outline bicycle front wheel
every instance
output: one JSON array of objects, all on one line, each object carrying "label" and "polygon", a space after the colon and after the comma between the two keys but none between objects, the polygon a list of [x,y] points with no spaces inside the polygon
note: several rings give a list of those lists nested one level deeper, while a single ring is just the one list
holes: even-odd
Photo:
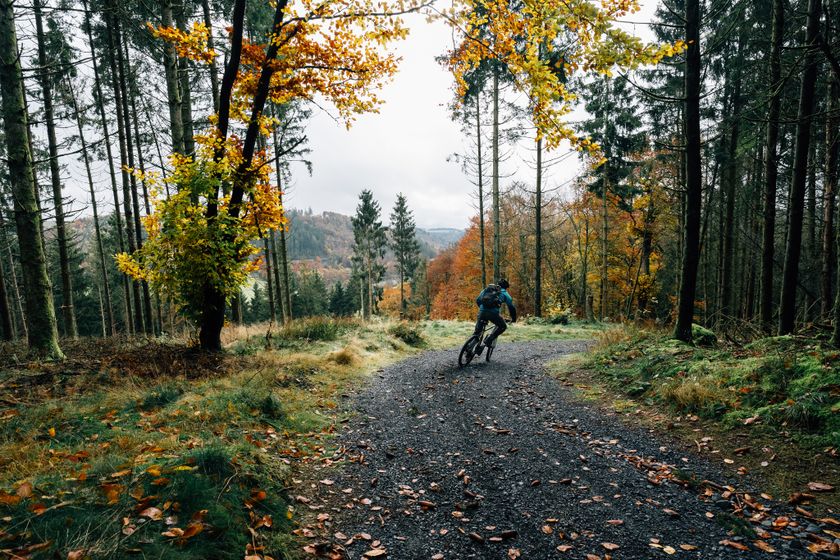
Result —
[{"label": "bicycle front wheel", "polygon": [[474,352],[475,346],[477,342],[475,335],[471,336],[463,346],[460,352],[458,360],[459,367],[462,368],[469,364],[472,360],[474,356]]}]

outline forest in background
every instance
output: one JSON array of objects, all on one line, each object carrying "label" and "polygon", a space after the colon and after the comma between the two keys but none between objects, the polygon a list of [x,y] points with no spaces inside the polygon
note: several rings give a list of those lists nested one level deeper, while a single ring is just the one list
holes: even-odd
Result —
[{"label": "forest in background", "polygon": [[[32,346],[59,355],[55,335],[159,334],[195,324],[205,349],[219,349],[222,325],[265,318],[263,296],[271,317],[289,321],[294,315],[391,313],[404,317],[470,318],[475,294],[486,284],[508,276],[521,309],[534,316],[651,321],[674,326],[676,337],[689,342],[693,322],[727,332],[788,334],[803,326],[837,331],[837,137],[837,2],[816,0],[801,3],[685,1],[662,4],[648,25],[656,42],[647,45],[614,24],[634,14],[634,5],[604,6],[592,20],[589,5],[553,7],[578,22],[570,27],[549,25],[558,14],[512,3],[466,3],[445,14],[424,3],[400,4],[381,13],[359,0],[358,11],[327,13],[311,5],[210,4],[207,0],[193,4],[49,6],[40,2],[21,10],[5,4],[3,43],[21,57],[4,60],[4,148],[9,172],[2,175],[2,268],[0,310],[4,338],[28,337]],[[460,29],[461,41],[438,59],[455,77],[451,117],[461,123],[470,149],[454,155],[474,184],[477,215],[460,242],[429,262],[417,242],[413,218],[403,198],[404,240],[382,224],[381,208],[366,190],[353,220],[349,278],[290,265],[289,238],[296,219],[285,214],[281,197],[296,164],[309,167],[306,129],[313,95],[324,96],[349,125],[353,115],[377,108],[376,89],[398,70],[393,51],[364,49],[365,41],[379,41],[383,47],[408,35],[400,16],[417,11],[433,14]],[[96,234],[84,245],[73,240],[74,211],[89,206]],[[66,170],[84,170],[90,199],[71,201],[66,195]],[[580,156],[583,173],[563,184],[554,180],[552,170]],[[534,181],[511,180],[510,169],[525,165],[533,171]],[[293,296],[318,293],[318,303],[293,306]],[[564,119],[575,108],[584,118],[566,125]],[[298,234],[310,244],[311,231],[300,222]],[[394,267],[384,256],[400,252]],[[308,39],[321,33],[334,43]]]}]

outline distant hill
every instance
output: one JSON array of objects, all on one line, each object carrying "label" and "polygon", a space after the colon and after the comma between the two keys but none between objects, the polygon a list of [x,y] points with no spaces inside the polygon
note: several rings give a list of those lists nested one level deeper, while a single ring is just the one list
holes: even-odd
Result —
[{"label": "distant hill", "polygon": [[[352,223],[350,216],[332,212],[314,213],[310,211],[291,210],[287,213],[290,220],[287,242],[290,260],[298,266],[305,266],[322,271],[328,286],[338,280],[346,280],[350,273],[353,241]],[[426,230],[417,228],[417,236],[423,256],[431,258],[458,241],[464,235],[464,230],[452,228],[435,228]],[[386,254],[386,261],[389,269],[388,276],[392,275],[392,255]]]},{"label": "distant hill", "polygon": [[[332,212],[316,213],[292,209],[288,213],[290,224],[287,240],[290,262],[294,268],[307,268],[319,270],[324,277],[325,283],[330,286],[337,281],[346,281],[350,274],[353,240],[352,224],[350,216]],[[435,228],[426,230],[417,228],[417,238],[420,243],[422,254],[427,258],[431,258],[460,240],[465,230],[450,228]],[[81,247],[92,247],[94,234],[92,217],[81,217],[68,224],[74,240]],[[396,276],[393,267],[393,255],[388,252],[385,259],[388,270],[385,278],[392,281]]]}]

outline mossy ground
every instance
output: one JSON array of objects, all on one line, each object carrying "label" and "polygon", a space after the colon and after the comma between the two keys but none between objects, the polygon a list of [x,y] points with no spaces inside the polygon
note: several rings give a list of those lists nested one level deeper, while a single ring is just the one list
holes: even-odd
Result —
[{"label": "mossy ground", "polygon": [[[696,446],[700,451],[713,451],[718,458],[738,457],[726,464],[743,473],[758,473],[778,492],[802,491],[807,482],[821,477],[837,480],[840,465],[840,352],[811,339],[799,337],[771,337],[758,340],[744,347],[736,347],[720,344],[704,347],[686,345],[670,338],[667,333],[617,326],[603,333],[591,352],[554,365],[558,374],[580,388],[585,396],[608,402],[613,409],[629,417],[644,418],[661,429],[665,426],[689,444],[709,436],[715,444]],[[840,498],[830,493],[820,501],[827,507],[840,507]]]},{"label": "mossy ground", "polygon": [[[239,559],[247,554],[292,559],[298,552],[290,532],[298,516],[284,491],[292,470],[305,461],[329,461],[331,435],[346,412],[340,401],[372,371],[426,348],[456,347],[472,333],[472,323],[443,321],[403,324],[377,320],[364,324],[356,320],[300,320],[285,328],[258,326],[225,329],[226,353],[217,356],[195,353],[183,341],[117,340],[86,340],[64,343],[68,360],[62,363],[22,362],[0,366],[0,548],[18,556],[96,558],[146,557],[180,559]],[[536,323],[509,328],[505,340],[589,338],[598,328],[584,325],[559,326]],[[11,356],[20,348],[6,346],[2,353]]]}]

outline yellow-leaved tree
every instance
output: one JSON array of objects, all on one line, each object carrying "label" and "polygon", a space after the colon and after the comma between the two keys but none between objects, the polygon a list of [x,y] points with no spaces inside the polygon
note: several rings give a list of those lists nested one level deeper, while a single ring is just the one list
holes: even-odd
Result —
[{"label": "yellow-leaved tree", "polygon": [[[229,55],[222,79],[218,112],[210,118],[211,127],[196,137],[196,153],[190,157],[172,154],[173,173],[167,178],[175,193],[165,198],[161,187],[155,188],[154,213],[144,220],[149,240],[136,253],[117,255],[119,267],[134,278],[143,279],[169,296],[200,326],[199,343],[204,350],[219,351],[227,301],[242,287],[249,273],[259,265],[255,242],[267,230],[282,227],[281,191],[269,179],[270,159],[262,147],[278,122],[266,110],[269,103],[276,105],[319,98],[329,102],[349,127],[356,114],[377,110],[380,101],[375,93],[397,70],[397,59],[388,45],[408,34],[400,15],[421,8],[419,0],[334,0],[276,0],[270,34],[264,43],[250,42],[243,37],[246,0],[235,0],[231,19]],[[151,29],[159,39],[173,43],[180,54],[199,62],[211,62],[216,54],[207,48],[207,30],[199,23],[188,32],[163,27]]]},{"label": "yellow-leaved tree", "polygon": [[563,118],[572,111],[576,96],[567,85],[573,77],[589,73],[610,75],[617,69],[632,69],[642,65],[658,63],[662,59],[680,52],[686,47],[682,42],[662,45],[650,44],[616,26],[616,21],[639,10],[637,0],[603,0],[599,2],[584,0],[457,0],[450,9],[437,12],[450,23],[460,36],[457,46],[449,52],[447,61],[457,83],[458,97],[462,99],[470,86],[471,75],[489,61],[496,70],[502,66],[517,90],[527,96],[531,118],[546,149],[553,150],[565,139],[576,147],[593,155],[596,164],[600,159],[599,146],[578,134]]}]

